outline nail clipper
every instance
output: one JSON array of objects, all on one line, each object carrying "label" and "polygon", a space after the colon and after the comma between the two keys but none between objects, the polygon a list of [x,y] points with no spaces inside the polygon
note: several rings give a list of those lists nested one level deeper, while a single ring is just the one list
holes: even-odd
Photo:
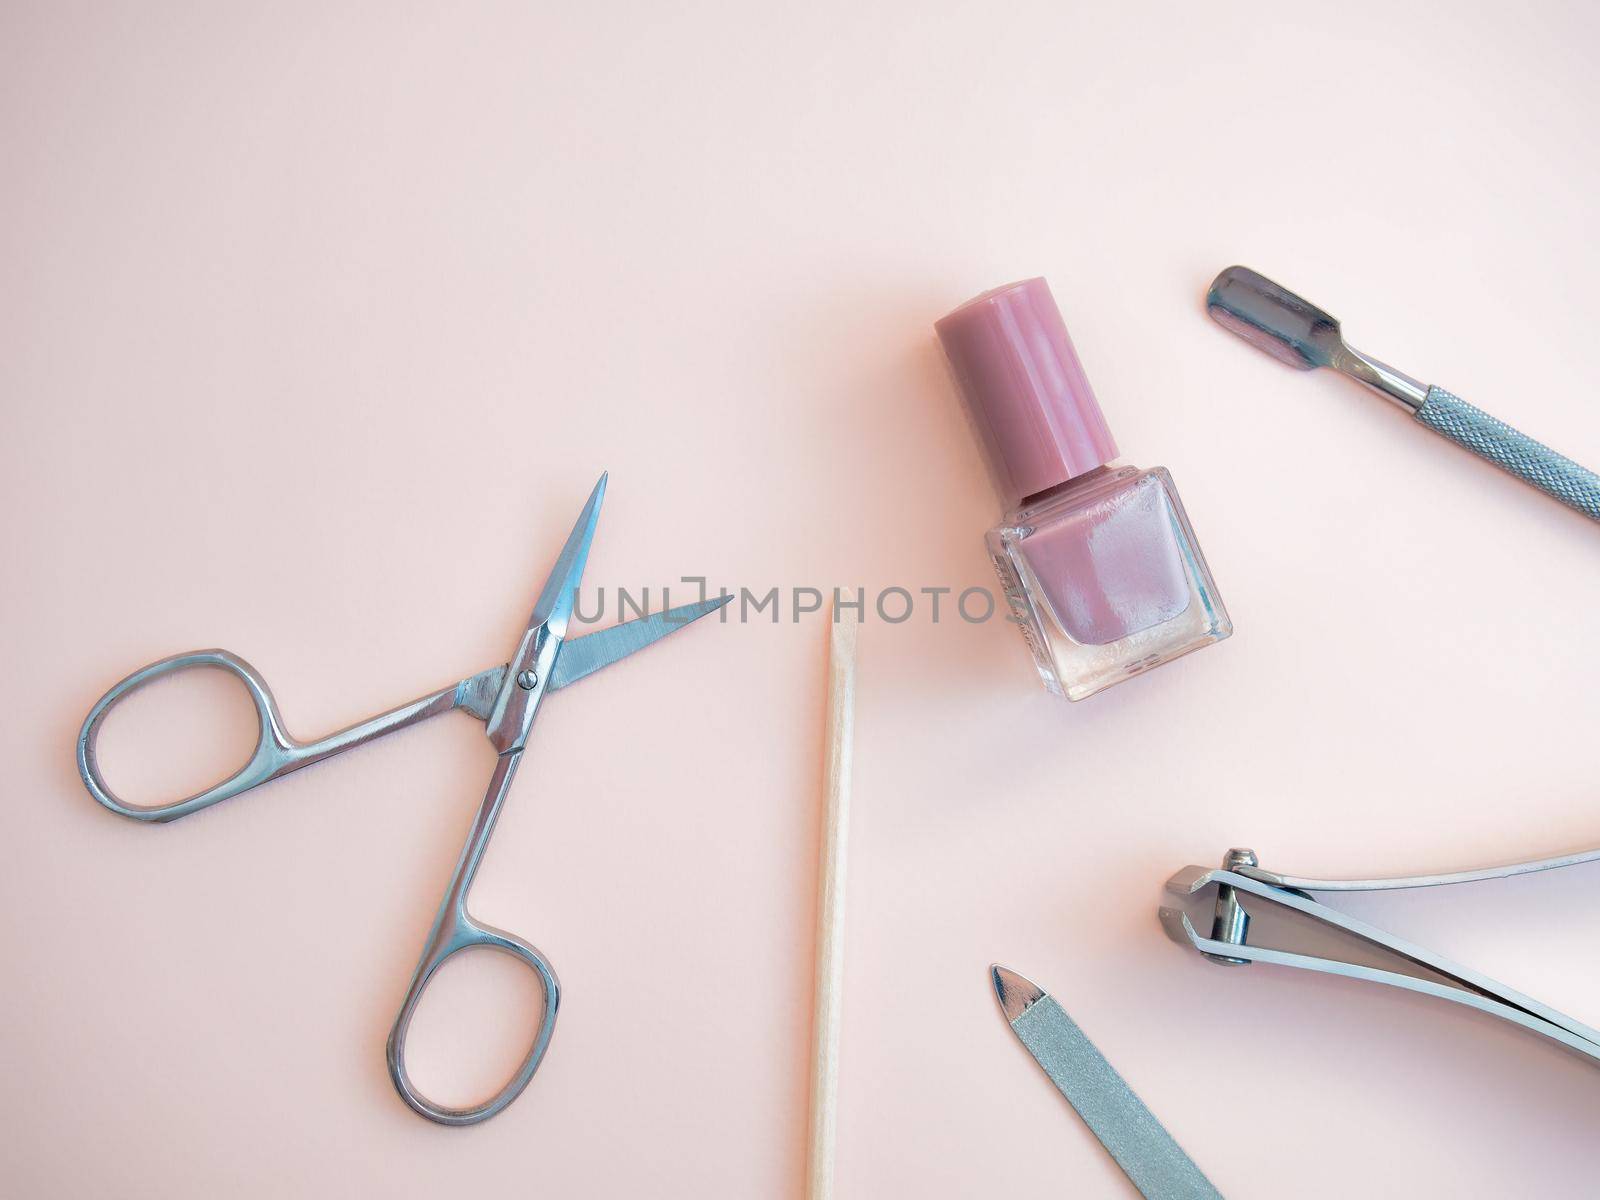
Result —
[{"label": "nail clipper", "polygon": [[[1465,1005],[1516,1024],[1600,1063],[1600,1032],[1495,980],[1313,900],[1307,893],[1380,891],[1437,887],[1510,877],[1600,861],[1600,848],[1538,860],[1443,874],[1347,880],[1318,879],[1263,870],[1251,849],[1230,849],[1220,870],[1189,865],[1167,881],[1166,891],[1187,899],[1215,884],[1216,900],[1210,937],[1200,935],[1184,910],[1162,907],[1159,915],[1169,937],[1224,965],[1263,963],[1315,971],[1389,985]],[[1252,944],[1247,899],[1280,905],[1403,959],[1439,977],[1435,980],[1345,961]]]}]

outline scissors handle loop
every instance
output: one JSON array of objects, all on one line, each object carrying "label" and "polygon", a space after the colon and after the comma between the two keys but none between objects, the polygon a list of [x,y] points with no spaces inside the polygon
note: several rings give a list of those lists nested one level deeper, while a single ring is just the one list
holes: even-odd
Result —
[{"label": "scissors handle loop", "polygon": [[[169,656],[140,669],[113,686],[92,707],[80,731],[77,746],[77,759],[80,773],[89,792],[98,802],[116,814],[143,822],[164,822],[174,820],[244,792],[299,766],[302,750],[285,731],[276,701],[265,680],[250,664],[232,653],[217,648]],[[260,726],[256,747],[247,763],[225,781],[181,800],[157,805],[135,805],[116,796],[106,782],[97,761],[97,739],[100,726],[115,704],[135,691],[163,677],[194,668],[224,669],[243,682],[254,706]]]},{"label": "scissors handle loop", "polygon": [[[93,705],[81,729],[77,745],[77,762],[86,788],[98,802],[116,814],[142,822],[165,822],[189,815],[293,771],[459,706],[481,716],[503,677],[504,667],[491,669],[315,741],[300,743],[287,732],[272,691],[258,671],[237,655],[217,648],[173,655],[146,666],[117,683]],[[230,672],[244,684],[256,711],[259,728],[256,746],[246,764],[224,781],[184,799],[157,805],[135,805],[113,794],[99,767],[96,746],[101,724],[114,705],[133,692],[162,677],[193,668],[213,668]]]},{"label": "scissors handle loop", "polygon": [[[539,1067],[550,1042],[559,1005],[560,987],[551,965],[535,947],[511,933],[477,922],[461,907],[445,930],[437,930],[427,947],[387,1040],[386,1054],[389,1071],[397,1092],[414,1111],[442,1125],[461,1126],[483,1122],[507,1108],[529,1084]],[[429,982],[449,959],[462,952],[485,947],[515,956],[539,977],[543,999],[539,1023],[526,1056],[500,1090],[484,1102],[464,1107],[453,1107],[430,1100],[416,1088],[406,1069],[405,1048],[409,1027]]]},{"label": "scissors handle loop", "polygon": [[[494,771],[450,881],[387,1042],[386,1053],[391,1077],[398,1092],[414,1111],[441,1124],[458,1126],[479,1123],[501,1112],[527,1087],[542,1061],[552,1035],[559,1004],[560,988],[552,967],[539,951],[518,936],[476,921],[467,910],[467,898],[520,761],[521,751],[512,751],[498,757]],[[502,1088],[485,1102],[461,1108],[439,1104],[424,1097],[415,1087],[406,1070],[404,1052],[409,1026],[429,982],[449,959],[465,950],[484,947],[507,953],[521,961],[538,976],[542,991],[542,1011],[528,1052]]]}]

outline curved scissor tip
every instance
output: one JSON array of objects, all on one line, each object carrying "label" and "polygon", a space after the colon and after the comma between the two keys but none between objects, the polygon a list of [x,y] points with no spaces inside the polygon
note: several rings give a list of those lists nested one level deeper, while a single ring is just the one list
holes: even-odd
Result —
[{"label": "curved scissor tip", "polygon": [[997,964],[990,964],[991,979],[1000,1007],[1008,1022],[1013,1022],[1047,994],[1034,983],[1018,973]]}]

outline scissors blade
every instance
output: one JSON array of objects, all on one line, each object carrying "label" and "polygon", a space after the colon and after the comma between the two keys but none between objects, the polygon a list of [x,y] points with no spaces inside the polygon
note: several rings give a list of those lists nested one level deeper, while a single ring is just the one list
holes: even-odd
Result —
[{"label": "scissors blade", "polygon": [[556,690],[585,677],[647,646],[690,623],[721,608],[731,600],[731,595],[684,605],[614,626],[601,631],[568,640],[563,644],[549,683],[549,690]]},{"label": "scissors blade", "polygon": [[528,624],[529,630],[544,624],[550,637],[564,638],[595,532],[599,512],[606,490],[608,474],[603,472],[577,520],[539,596]]},{"label": "scissors blade", "polygon": [[539,704],[547,688],[546,682],[558,658],[592,542],[608,478],[604,472],[595,486],[544,585],[525,630],[504,674],[485,726],[489,741],[500,755],[523,749]]}]

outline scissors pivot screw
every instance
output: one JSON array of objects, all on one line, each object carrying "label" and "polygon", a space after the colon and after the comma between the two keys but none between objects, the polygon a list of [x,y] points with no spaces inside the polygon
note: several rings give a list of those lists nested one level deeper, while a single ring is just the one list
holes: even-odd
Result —
[{"label": "scissors pivot screw", "polygon": [[533,670],[524,670],[518,674],[516,681],[522,689],[531,691],[538,684],[538,676]]}]

